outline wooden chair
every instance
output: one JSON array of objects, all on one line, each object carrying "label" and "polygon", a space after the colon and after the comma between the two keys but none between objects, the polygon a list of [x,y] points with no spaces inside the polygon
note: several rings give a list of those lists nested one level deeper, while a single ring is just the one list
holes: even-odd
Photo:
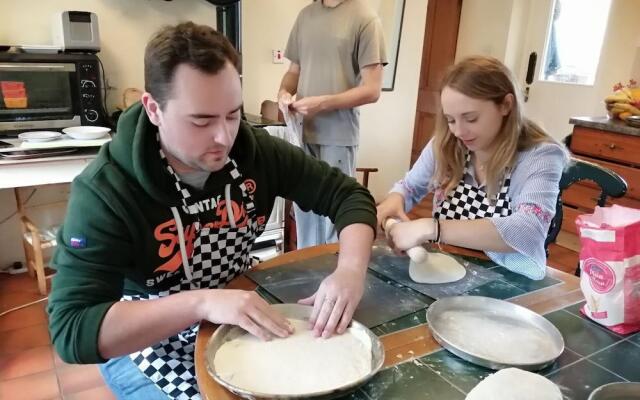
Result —
[{"label": "wooden chair", "polygon": [[[47,275],[45,268],[47,264],[46,250],[55,248],[57,244],[55,236],[51,231],[40,228],[28,214],[41,206],[26,207],[26,200],[22,198],[21,188],[14,188],[14,192],[22,236],[22,243],[29,275],[36,278],[39,292],[43,295],[47,295],[47,280],[51,278],[52,274]],[[61,207],[66,207],[66,201],[46,204],[46,207],[56,206]]]},{"label": "wooden chair", "polygon": [[279,109],[278,103],[276,101],[268,100],[264,100],[261,104],[261,108],[260,113],[262,117],[274,121],[284,122],[284,117],[282,113]]},{"label": "wooden chair", "polygon": [[[572,158],[570,164],[565,168],[560,181],[560,190],[556,205],[556,213],[551,223],[548,235],[544,245],[548,252],[548,245],[555,242],[561,228],[563,217],[563,211],[562,192],[574,183],[585,180],[593,181],[599,187],[601,191],[600,195],[597,201],[597,205],[601,207],[605,206],[608,197],[617,198],[624,196],[628,189],[627,182],[615,172],[611,170],[594,163],[574,158]],[[577,267],[575,274],[579,276],[581,270]]]}]

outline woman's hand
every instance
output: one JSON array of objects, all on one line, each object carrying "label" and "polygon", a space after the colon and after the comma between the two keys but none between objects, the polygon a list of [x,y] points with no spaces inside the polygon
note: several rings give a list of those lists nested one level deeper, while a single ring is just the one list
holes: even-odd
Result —
[{"label": "woman's hand", "polygon": [[389,218],[399,219],[401,221],[410,221],[404,210],[404,197],[399,193],[394,193],[389,194],[377,207],[377,222],[379,227],[384,231],[385,229],[385,221]]},{"label": "woman's hand", "polygon": [[427,241],[435,239],[436,229],[436,224],[432,218],[422,218],[416,220],[404,222],[399,222],[394,224],[387,233],[387,237],[390,245],[396,252],[403,253],[407,250],[413,247],[420,246]]}]

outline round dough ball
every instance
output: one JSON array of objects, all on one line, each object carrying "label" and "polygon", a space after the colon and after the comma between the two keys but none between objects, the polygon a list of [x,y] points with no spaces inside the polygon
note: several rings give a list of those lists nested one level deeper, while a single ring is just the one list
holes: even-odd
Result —
[{"label": "round dough ball", "polygon": [[561,391],[555,384],[543,376],[516,368],[507,368],[499,371],[489,376],[483,380],[470,391],[465,400],[562,400],[563,398]]},{"label": "round dough ball", "polygon": [[447,254],[437,253],[429,253],[425,260],[419,263],[412,260],[409,266],[409,274],[411,279],[418,283],[439,284],[455,282],[463,278],[466,274],[466,269],[457,259]]}]

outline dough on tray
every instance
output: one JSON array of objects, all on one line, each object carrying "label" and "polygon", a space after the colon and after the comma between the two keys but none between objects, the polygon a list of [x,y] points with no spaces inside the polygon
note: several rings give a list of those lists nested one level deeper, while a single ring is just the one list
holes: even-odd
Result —
[{"label": "dough on tray", "polygon": [[269,341],[264,341],[247,333],[222,345],[215,355],[214,364],[215,370],[221,378],[235,386],[251,392],[274,395],[303,395],[338,388],[361,379],[372,370],[372,340],[362,331],[350,327],[343,335],[335,335],[328,339],[314,337],[308,326],[308,321],[289,319],[296,332],[286,339],[276,338]]},{"label": "dough on tray", "polygon": [[410,262],[409,271],[410,278],[417,283],[438,284],[455,282],[463,278],[466,274],[466,269],[457,259],[447,254],[437,253],[429,253],[425,261],[419,263],[412,261]]}]

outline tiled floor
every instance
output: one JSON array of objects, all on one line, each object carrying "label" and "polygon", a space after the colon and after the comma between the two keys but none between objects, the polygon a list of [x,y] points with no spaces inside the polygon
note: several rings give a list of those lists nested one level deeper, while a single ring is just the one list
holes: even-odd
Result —
[{"label": "tiled floor", "polygon": [[[106,386],[96,365],[71,365],[63,362],[52,347],[47,327],[46,305],[45,301],[0,317],[0,400],[51,400],[55,399],[74,400],[88,399],[95,400],[108,400],[116,398]],[[0,312],[42,298],[38,292],[35,279],[31,278],[27,274],[11,275],[1,274],[0,279]]]}]

